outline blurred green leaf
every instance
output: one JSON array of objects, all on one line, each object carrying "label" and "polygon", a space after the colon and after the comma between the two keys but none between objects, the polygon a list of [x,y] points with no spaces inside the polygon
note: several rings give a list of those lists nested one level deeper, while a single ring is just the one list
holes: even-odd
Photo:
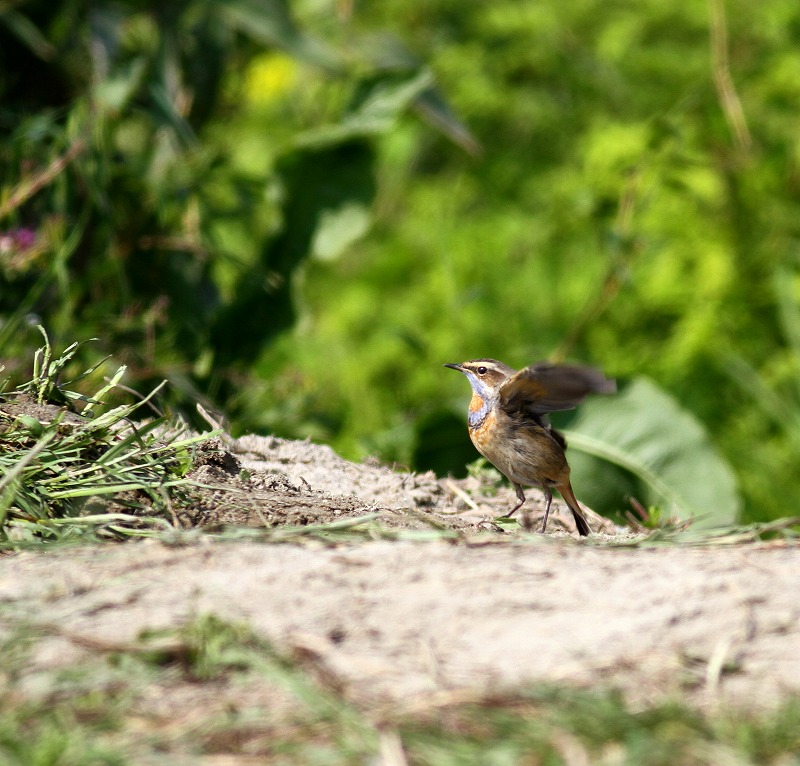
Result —
[{"label": "blurred green leaf", "polygon": [[0,6],[0,24],[4,25],[38,57],[45,60],[49,59],[53,56],[55,49],[37,27],[23,14]]},{"label": "blurred green leaf", "polygon": [[348,201],[337,207],[321,211],[317,228],[312,245],[312,255],[322,261],[333,261],[368,231],[371,221],[371,214],[368,206],[352,201]]},{"label": "blurred green leaf", "polygon": [[736,521],[741,505],[733,472],[711,443],[702,424],[672,397],[646,378],[638,378],[613,398],[593,399],[584,404],[570,430],[565,431],[570,446],[609,461],[635,474],[648,487],[647,505],[662,505],[682,519],[694,518],[698,527],[716,526]]},{"label": "blurred green leaf", "polygon": [[459,118],[441,94],[438,89],[430,87],[420,94],[414,102],[414,107],[424,119],[437,128],[452,141],[474,156],[479,155],[482,150],[480,144],[463,122]]},{"label": "blurred green leaf", "polygon": [[341,57],[321,41],[303,32],[294,21],[287,2],[283,0],[219,0],[215,5],[234,27],[238,28],[241,33],[261,43],[278,47],[295,57],[324,68],[335,69],[341,67]]},{"label": "blurred green leaf", "polygon": [[339,123],[310,130],[297,136],[294,142],[296,146],[320,147],[352,139],[378,135],[387,132],[404,111],[408,109],[415,99],[432,86],[433,78],[430,72],[424,69],[409,75],[382,75],[361,84],[352,107]]},{"label": "blurred green leaf", "polygon": [[283,226],[280,234],[264,247],[257,265],[242,275],[236,290],[236,301],[218,315],[213,336],[218,363],[252,361],[277,333],[290,327],[295,317],[291,293],[291,276],[299,264],[318,246],[331,257],[361,234],[369,221],[356,211],[368,211],[375,194],[373,151],[366,141],[352,141],[316,148],[300,149],[288,152],[276,165],[284,186]]},{"label": "blurred green leaf", "polygon": [[[412,107],[424,120],[466,151],[473,155],[478,155],[481,151],[480,144],[466,125],[458,116],[447,101],[438,87],[431,81],[430,85],[413,98]],[[365,35],[361,40],[360,53],[377,73],[395,73],[409,75],[416,73],[425,74],[426,70],[424,63],[400,38],[393,34],[379,34]]]},{"label": "blurred green leaf", "polygon": [[109,110],[119,110],[124,109],[140,87],[146,68],[147,62],[142,56],[135,59],[126,65],[121,67],[107,78],[98,82],[95,89],[95,97],[99,105]]}]

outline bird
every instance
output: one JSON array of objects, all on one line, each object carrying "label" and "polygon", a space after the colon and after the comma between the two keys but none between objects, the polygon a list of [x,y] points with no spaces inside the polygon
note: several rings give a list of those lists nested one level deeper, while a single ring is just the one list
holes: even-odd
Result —
[{"label": "bird", "polygon": [[513,484],[519,503],[507,514],[511,516],[527,501],[521,485],[541,487],[547,501],[541,531],[545,533],[554,489],[559,492],[572,512],[580,536],[587,536],[591,530],[574,494],[570,481],[570,469],[566,459],[566,439],[549,424],[548,413],[573,409],[592,393],[611,394],[616,391],[616,382],[592,367],[542,362],[517,370],[497,360],[485,358],[457,364],[451,362],[443,366],[463,372],[471,384],[472,392],[468,415],[468,431],[475,448]]}]

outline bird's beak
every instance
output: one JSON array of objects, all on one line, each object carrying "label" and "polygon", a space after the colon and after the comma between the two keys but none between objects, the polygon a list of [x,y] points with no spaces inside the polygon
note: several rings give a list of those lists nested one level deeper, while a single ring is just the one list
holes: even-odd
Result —
[{"label": "bird's beak", "polygon": [[454,369],[460,371],[462,371],[462,367],[460,364],[448,363],[447,363],[443,365],[443,366]]}]

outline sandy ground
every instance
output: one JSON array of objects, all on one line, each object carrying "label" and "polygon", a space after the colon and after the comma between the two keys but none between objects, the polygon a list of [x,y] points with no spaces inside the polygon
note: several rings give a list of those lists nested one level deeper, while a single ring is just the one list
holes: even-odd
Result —
[{"label": "sandy ground", "polygon": [[[800,549],[786,542],[696,548],[623,546],[630,535],[590,514],[591,524],[602,532],[585,541],[570,533],[570,514],[556,507],[546,536],[497,526],[491,520],[509,508],[514,494],[507,488],[485,495],[478,480],[456,482],[392,471],[379,465],[348,463],[323,446],[248,436],[202,458],[195,477],[212,488],[199,495],[196,509],[181,518],[185,526],[308,524],[377,512],[392,529],[430,529],[429,519],[458,533],[458,539],[421,542],[378,540],[342,545],[217,542],[202,538],[179,546],[152,541],[0,556],[0,635],[21,622],[43,628],[27,671],[32,679],[51,668],[87,660],[102,646],[135,641],[144,629],[177,626],[203,613],[246,624],[281,648],[304,655],[359,704],[392,703],[408,708],[437,695],[505,688],[528,682],[554,682],[593,688],[618,687],[637,706],[680,694],[703,706],[767,708],[800,691]],[[532,522],[538,518],[540,499],[531,491]]]}]

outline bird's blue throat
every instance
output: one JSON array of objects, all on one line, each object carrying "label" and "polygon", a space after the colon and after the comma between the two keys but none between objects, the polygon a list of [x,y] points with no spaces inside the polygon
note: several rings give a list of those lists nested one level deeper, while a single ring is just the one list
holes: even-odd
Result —
[{"label": "bird's blue throat", "polygon": [[488,415],[493,406],[493,402],[491,399],[481,398],[481,406],[477,409],[468,413],[468,426],[472,429],[480,427]]}]

